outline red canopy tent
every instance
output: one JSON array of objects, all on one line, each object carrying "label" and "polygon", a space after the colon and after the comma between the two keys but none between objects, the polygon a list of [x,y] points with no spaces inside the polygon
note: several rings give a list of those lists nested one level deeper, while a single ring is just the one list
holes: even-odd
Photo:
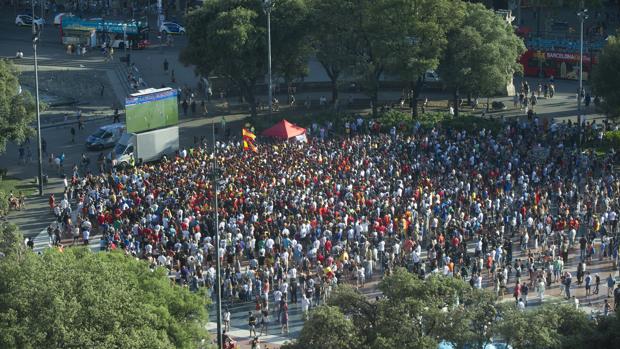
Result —
[{"label": "red canopy tent", "polygon": [[262,132],[262,136],[278,138],[283,139],[288,139],[296,137],[302,135],[306,133],[306,129],[293,124],[288,121],[284,119],[279,122],[270,128]]}]

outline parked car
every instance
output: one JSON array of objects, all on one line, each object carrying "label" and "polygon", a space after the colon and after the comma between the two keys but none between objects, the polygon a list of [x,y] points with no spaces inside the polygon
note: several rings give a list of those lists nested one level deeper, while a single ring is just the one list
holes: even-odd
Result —
[{"label": "parked car", "polygon": [[176,23],[172,22],[164,22],[160,27],[160,32],[165,35],[172,34],[182,35],[185,34],[185,28],[182,26]]},{"label": "parked car", "polygon": [[440,76],[433,70],[428,70],[425,72],[424,81],[427,82],[440,82],[441,80]]},{"label": "parked car", "polygon": [[[29,15],[21,14],[23,15],[17,15],[15,20],[15,24],[18,26],[32,26],[33,22],[33,17]],[[35,16],[34,21],[35,25],[39,26],[43,26],[45,23],[45,19],[41,18]]]}]

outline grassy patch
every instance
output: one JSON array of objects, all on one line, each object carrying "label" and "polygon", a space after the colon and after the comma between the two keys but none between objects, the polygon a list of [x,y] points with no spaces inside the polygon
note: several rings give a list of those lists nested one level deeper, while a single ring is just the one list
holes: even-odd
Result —
[{"label": "grassy patch", "polygon": [[11,192],[18,197],[20,192],[26,196],[32,195],[36,189],[36,185],[33,181],[29,180],[22,180],[8,177],[0,179],[0,215],[5,216],[8,212],[8,199]]},{"label": "grassy patch", "polygon": [[35,183],[31,180],[23,180],[12,178],[4,178],[0,180],[0,191],[8,193],[12,192],[16,194],[20,192],[20,191],[26,195],[31,195],[37,188]]}]

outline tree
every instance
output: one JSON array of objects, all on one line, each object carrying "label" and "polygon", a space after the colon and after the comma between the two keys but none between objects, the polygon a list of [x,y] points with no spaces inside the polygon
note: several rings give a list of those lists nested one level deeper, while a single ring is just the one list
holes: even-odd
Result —
[{"label": "tree", "polygon": [[593,335],[589,340],[588,346],[592,348],[610,348],[615,346],[620,340],[620,316],[617,312],[611,316],[600,318],[598,319],[596,329]]},{"label": "tree", "polygon": [[302,334],[295,343],[285,347],[289,349],[324,348],[421,348],[436,349],[441,342],[451,343],[455,348],[485,348],[493,337],[499,337],[514,348],[547,348],[554,349],[601,348],[614,347],[619,337],[620,319],[617,315],[599,318],[596,322],[589,319],[587,314],[569,305],[548,304],[522,312],[511,302],[496,304],[496,296],[486,290],[474,289],[461,279],[432,275],[423,280],[403,269],[396,269],[393,274],[385,277],[378,285],[383,296],[372,301],[355,289],[347,285],[341,285],[332,292],[327,305],[317,308],[302,330]]},{"label": "tree", "polygon": [[453,92],[455,113],[458,117],[459,97],[460,93],[470,93],[476,95],[492,95],[505,88],[515,72],[519,72],[522,68],[517,61],[518,57],[525,52],[525,46],[520,38],[516,36],[511,26],[494,13],[480,4],[464,3],[456,2],[454,6],[454,11],[456,24],[448,33],[448,43],[439,67],[439,72],[447,86]]},{"label": "tree", "polygon": [[510,344],[517,348],[585,348],[591,344],[596,332],[596,324],[588,319],[587,314],[569,305],[545,305],[526,312],[519,310],[512,304],[504,304],[500,311],[501,320],[496,331]]},{"label": "tree", "polygon": [[6,222],[0,222],[0,256],[4,256],[11,255],[20,257],[19,255],[25,253],[25,247],[22,243],[23,239],[22,235],[19,233],[16,225]]},{"label": "tree", "polygon": [[321,306],[310,313],[310,318],[305,324],[298,338],[294,344],[289,344],[282,347],[288,349],[312,349],[316,348],[335,349],[355,349],[360,347],[359,339],[360,337],[359,329],[356,328],[351,320],[347,319],[337,307],[331,306]]},{"label": "tree", "polygon": [[313,28],[311,36],[313,49],[317,59],[324,69],[331,82],[332,96],[332,101],[334,105],[338,105],[338,84],[342,74],[350,70],[355,61],[353,44],[355,37],[351,14],[355,5],[352,1],[344,0],[311,0],[311,23],[313,23]]},{"label": "tree", "polygon": [[595,94],[603,98],[602,108],[608,116],[616,117],[620,115],[620,71],[614,67],[618,59],[620,59],[620,41],[618,36],[609,36],[607,40],[607,44],[603,49],[599,57],[599,62],[594,68],[592,79],[593,90]]},{"label": "tree", "polygon": [[[196,66],[196,72],[204,76],[217,75],[227,78],[237,87],[251,107],[252,115],[256,116],[256,105],[255,88],[258,83],[264,81],[268,69],[267,52],[267,19],[262,7],[262,0],[206,0],[202,7],[190,12],[187,17],[187,30],[189,45],[181,51],[180,59],[185,64],[192,64]],[[309,45],[305,39],[306,31],[307,8],[302,0],[276,0],[271,16],[272,20],[272,65],[274,74],[289,78],[304,74]]]},{"label": "tree", "polygon": [[208,319],[205,308],[206,304],[205,296],[171,284],[166,271],[159,268],[151,271],[146,263],[127,256],[121,252],[105,253],[92,253],[89,249],[76,247],[63,251],[49,250],[40,256],[29,251],[21,254],[10,252],[0,260],[0,348],[107,348],[120,347],[143,348],[196,348],[208,335],[204,327]]},{"label": "tree", "polygon": [[353,45],[355,59],[353,71],[359,86],[364,93],[371,98],[373,116],[377,114],[378,95],[381,77],[387,72],[388,67],[392,65],[398,55],[397,51],[403,47],[402,43],[407,40],[406,33],[403,29],[403,15],[406,11],[407,0],[356,0],[350,14],[352,21],[352,29],[355,34]]},{"label": "tree", "polygon": [[424,76],[426,71],[436,69],[444,49],[447,43],[446,34],[454,20],[450,2],[443,0],[412,0],[414,1],[404,1],[402,15],[399,19],[401,30],[405,35],[402,41],[396,43],[397,47],[394,51],[394,58],[387,68],[390,73],[395,73],[406,81],[411,81],[412,95],[412,116],[417,116],[417,101],[424,84]]},{"label": "tree", "polygon": [[283,78],[285,82],[290,83],[295,79],[306,76],[308,72],[308,67],[307,62],[312,50],[309,38],[309,29],[312,23],[309,16],[310,12],[305,0],[272,0],[274,3],[271,22],[272,28],[272,56],[273,64],[272,68],[275,75]]},{"label": "tree", "polygon": [[[486,291],[475,290],[462,280],[440,276],[432,276],[423,280],[403,269],[397,269],[393,274],[384,278],[378,286],[384,296],[372,302],[350,286],[338,286],[328,301],[329,306],[337,309],[336,316],[344,316],[357,329],[356,336],[360,347],[369,348],[437,348],[440,341],[444,340],[459,344],[463,343],[483,343],[493,334],[489,324],[496,318],[493,310],[493,296]],[[308,337],[300,338],[299,343],[309,343],[328,336],[328,330],[318,327],[310,327],[307,333]]]},{"label": "tree", "polygon": [[21,89],[18,79],[18,75],[17,71],[9,61],[1,59],[0,62],[0,153],[4,152],[8,141],[22,142],[29,136],[33,134],[33,130],[29,125],[34,120],[36,108],[33,97],[27,92]]},{"label": "tree", "polygon": [[397,51],[403,48],[408,31],[402,30],[406,23],[411,23],[407,15],[410,6],[407,0],[334,0],[322,1],[314,0],[313,5],[312,18],[317,21],[317,30],[314,36],[314,46],[316,50],[317,57],[326,70],[332,81],[332,96],[337,98],[337,82],[343,70],[351,74],[360,88],[371,100],[373,108],[373,114],[376,115],[380,80],[390,67],[396,60]]}]

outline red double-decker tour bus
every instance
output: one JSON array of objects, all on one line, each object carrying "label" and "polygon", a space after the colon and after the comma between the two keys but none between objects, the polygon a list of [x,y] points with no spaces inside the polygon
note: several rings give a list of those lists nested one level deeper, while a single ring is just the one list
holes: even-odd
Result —
[{"label": "red double-decker tour bus", "polygon": [[[525,76],[540,77],[553,77],[561,79],[568,79],[579,80],[579,66],[580,56],[578,52],[555,52],[535,50],[530,49],[520,57],[520,62],[523,66]],[[583,79],[588,80],[593,65],[597,64],[597,56],[584,53],[583,58]]]}]

